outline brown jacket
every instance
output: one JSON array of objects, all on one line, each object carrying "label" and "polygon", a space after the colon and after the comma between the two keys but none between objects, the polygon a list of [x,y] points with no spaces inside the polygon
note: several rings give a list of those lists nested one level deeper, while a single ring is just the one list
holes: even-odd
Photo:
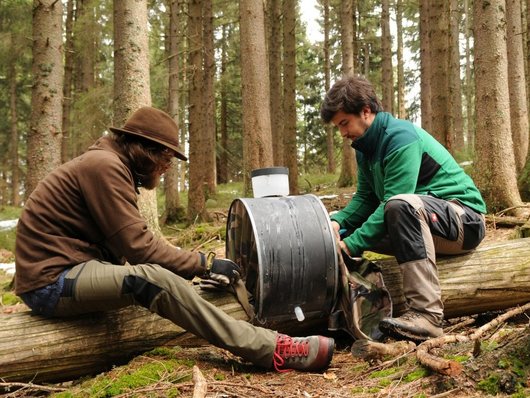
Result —
[{"label": "brown jacket", "polygon": [[124,156],[120,154],[119,149],[111,139],[106,137],[100,139],[84,154],[62,165],[43,179],[29,197],[18,223],[16,245],[16,293],[21,294],[53,283],[64,269],[92,259],[99,259],[123,265],[126,261],[132,264],[151,263],[158,264],[185,278],[191,278],[204,272],[205,263],[203,255],[175,248],[149,231],[145,222],[139,212],[133,175]]}]

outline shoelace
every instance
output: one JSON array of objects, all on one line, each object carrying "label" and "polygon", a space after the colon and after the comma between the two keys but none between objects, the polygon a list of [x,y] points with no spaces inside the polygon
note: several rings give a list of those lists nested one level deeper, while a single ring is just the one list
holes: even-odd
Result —
[{"label": "shoelace", "polygon": [[281,369],[281,368],[289,358],[296,357],[307,357],[309,354],[309,343],[307,339],[300,341],[296,341],[289,336],[285,335],[278,335],[277,340],[276,348],[273,357],[273,361],[275,370],[279,372],[287,372],[292,369]]}]

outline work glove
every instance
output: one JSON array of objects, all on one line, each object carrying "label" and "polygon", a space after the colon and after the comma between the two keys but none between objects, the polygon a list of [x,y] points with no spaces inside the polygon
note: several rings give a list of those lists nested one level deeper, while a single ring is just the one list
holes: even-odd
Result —
[{"label": "work glove", "polygon": [[199,285],[202,290],[225,290],[233,285],[240,279],[241,269],[239,265],[232,261],[227,259],[216,259],[214,253],[210,253],[207,258],[207,271],[201,278]]},{"label": "work glove", "polygon": [[241,267],[231,260],[227,259],[213,259],[211,267],[209,273],[209,278],[220,283],[222,285],[226,286],[234,284],[240,277],[241,273]]}]

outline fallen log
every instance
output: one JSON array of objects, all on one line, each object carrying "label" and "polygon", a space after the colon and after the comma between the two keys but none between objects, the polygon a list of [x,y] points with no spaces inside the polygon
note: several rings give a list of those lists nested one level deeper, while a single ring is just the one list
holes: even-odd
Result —
[{"label": "fallen log", "polygon": [[[99,372],[117,364],[123,363],[140,353],[164,344],[181,345],[199,342],[181,328],[145,310],[136,307],[105,313],[89,315],[72,319],[46,319],[26,312],[0,316],[0,379],[5,382],[39,382],[69,380],[82,376]],[[439,264],[441,285],[446,317],[450,318],[489,311],[501,310],[519,305],[530,301],[530,238],[484,245],[469,255],[440,259]],[[385,281],[393,299],[395,313],[403,312],[402,276],[394,260],[381,261]],[[235,318],[246,319],[246,314],[231,294],[204,292],[197,288],[198,293]],[[289,332],[303,327],[305,333],[313,332],[318,324],[293,320],[275,325],[278,330]]]}]

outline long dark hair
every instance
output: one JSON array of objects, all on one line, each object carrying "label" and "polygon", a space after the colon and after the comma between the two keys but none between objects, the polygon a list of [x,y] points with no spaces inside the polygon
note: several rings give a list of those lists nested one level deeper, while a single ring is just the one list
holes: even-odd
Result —
[{"label": "long dark hair", "polygon": [[156,172],[166,169],[174,157],[174,151],[162,145],[150,140],[130,134],[120,133],[114,133],[110,136],[120,147],[124,155],[129,159],[130,163],[131,169],[135,177],[135,183],[137,187],[144,187],[148,189],[152,189],[153,179],[157,177]]}]

